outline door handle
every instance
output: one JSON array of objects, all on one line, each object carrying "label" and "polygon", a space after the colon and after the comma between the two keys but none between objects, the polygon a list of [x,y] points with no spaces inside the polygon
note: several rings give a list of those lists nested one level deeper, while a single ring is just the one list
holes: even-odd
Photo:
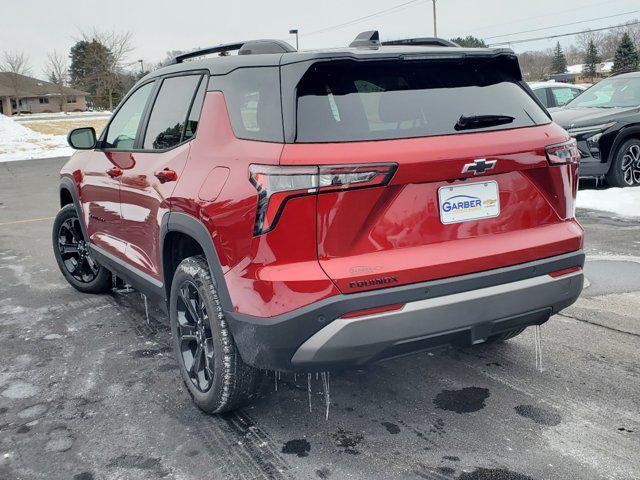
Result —
[{"label": "door handle", "polygon": [[155,173],[155,175],[161,183],[164,183],[172,181],[176,181],[178,177],[176,172],[168,168],[166,168],[162,170]]},{"label": "door handle", "polygon": [[110,169],[105,172],[112,178],[118,177],[122,175],[123,173],[122,169],[121,169],[117,167],[114,167]]}]

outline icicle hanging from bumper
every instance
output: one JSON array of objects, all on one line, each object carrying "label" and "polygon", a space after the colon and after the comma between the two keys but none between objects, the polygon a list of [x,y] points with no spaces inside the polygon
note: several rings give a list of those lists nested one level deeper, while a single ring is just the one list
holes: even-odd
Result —
[{"label": "icicle hanging from bumper", "polygon": [[543,367],[542,362],[541,327],[539,324],[534,327],[535,343],[535,355],[536,369],[540,372],[544,371]]}]

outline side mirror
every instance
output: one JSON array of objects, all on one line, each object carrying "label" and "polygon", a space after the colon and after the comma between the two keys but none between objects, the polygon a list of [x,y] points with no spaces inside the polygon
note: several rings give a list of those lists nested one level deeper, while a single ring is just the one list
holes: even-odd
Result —
[{"label": "side mirror", "polygon": [[80,127],[82,128],[77,128],[70,131],[67,137],[67,141],[70,146],[75,149],[80,150],[90,150],[96,147],[97,140],[95,131],[93,127]]}]

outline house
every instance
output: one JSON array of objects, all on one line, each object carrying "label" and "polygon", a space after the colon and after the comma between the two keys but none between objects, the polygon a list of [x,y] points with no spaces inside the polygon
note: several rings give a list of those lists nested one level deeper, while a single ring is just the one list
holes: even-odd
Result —
[{"label": "house", "polygon": [[571,65],[567,67],[567,74],[572,76],[572,83],[576,83],[588,81],[591,82],[610,76],[613,66],[613,60],[607,60],[596,65],[596,74],[594,78],[586,77],[588,76],[583,75],[584,64]]},{"label": "house", "polygon": [[0,114],[10,116],[18,112],[18,106],[16,102],[18,96],[20,105],[19,112],[24,113],[45,113],[65,111],[82,111],[87,110],[87,97],[91,94],[77,89],[61,86],[40,79],[8,72],[0,72]]}]

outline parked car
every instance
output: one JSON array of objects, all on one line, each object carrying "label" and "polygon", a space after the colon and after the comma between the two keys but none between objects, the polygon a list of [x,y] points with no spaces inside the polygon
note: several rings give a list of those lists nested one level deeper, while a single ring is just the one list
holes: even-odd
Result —
[{"label": "parked car", "polygon": [[528,84],[538,99],[546,108],[561,107],[563,106],[586,90],[586,86],[557,82],[533,82]]},{"label": "parked car", "polygon": [[580,177],[604,179],[609,185],[617,187],[640,186],[640,72],[631,72],[604,79],[567,104],[563,109],[550,109],[553,119],[568,131],[571,136],[576,138],[580,156]]},{"label": "parked car", "polygon": [[[314,372],[356,367],[450,343],[468,345],[508,340],[532,325],[539,325],[576,300],[583,286],[583,230],[574,217],[578,156],[574,140],[551,120],[523,82],[516,55],[508,49],[467,49],[443,46],[381,45],[375,33],[361,35],[349,48],[300,52],[279,41],[253,41],[210,48],[179,56],[173,64],[150,73],[137,83],[116,110],[98,140],[90,127],[70,131],[69,143],[78,150],[61,171],[60,209],[53,226],[53,248],[61,271],[70,284],[82,292],[108,292],[113,273],[167,308],[181,376],[198,407],[213,414],[233,409],[255,398],[264,370]],[[223,56],[184,62],[187,58],[225,52]]]}]

